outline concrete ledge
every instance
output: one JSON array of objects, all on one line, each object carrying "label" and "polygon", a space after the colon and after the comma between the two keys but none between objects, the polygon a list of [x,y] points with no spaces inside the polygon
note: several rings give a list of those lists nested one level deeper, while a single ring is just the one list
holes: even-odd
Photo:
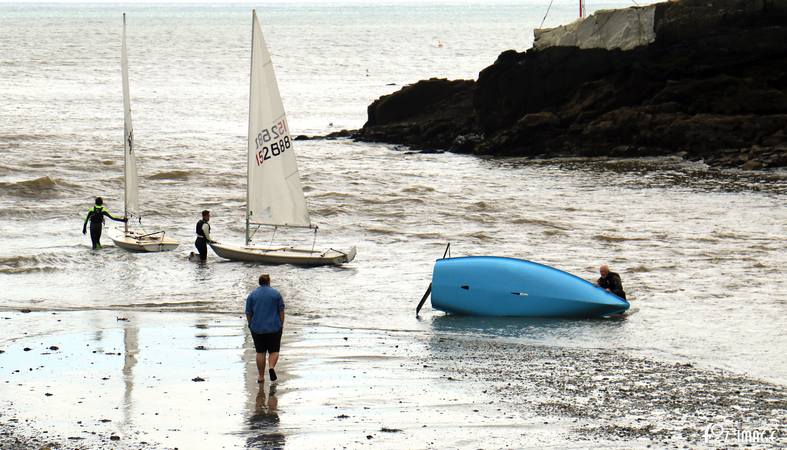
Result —
[{"label": "concrete ledge", "polygon": [[656,37],[655,28],[655,19],[656,4],[643,7],[634,7],[616,10],[601,10],[586,18],[575,21],[569,24],[547,29],[534,29],[534,41],[533,48],[537,50],[559,46],[577,47],[585,49],[591,48],[614,49],[628,50],[654,42]]}]

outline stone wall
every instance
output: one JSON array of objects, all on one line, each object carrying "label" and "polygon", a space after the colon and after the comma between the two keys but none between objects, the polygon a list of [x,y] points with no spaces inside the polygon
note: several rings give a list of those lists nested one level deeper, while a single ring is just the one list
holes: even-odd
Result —
[{"label": "stone wall", "polygon": [[613,10],[601,10],[586,18],[577,20],[569,24],[547,29],[535,29],[533,49],[542,50],[549,47],[562,46],[571,46],[586,49],[593,48],[630,50],[634,48],[652,43],[655,39],[655,17],[656,5]]}]

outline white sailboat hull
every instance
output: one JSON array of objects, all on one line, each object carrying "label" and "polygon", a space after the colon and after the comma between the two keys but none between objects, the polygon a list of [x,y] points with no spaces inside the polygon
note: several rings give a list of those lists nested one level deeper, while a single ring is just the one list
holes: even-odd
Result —
[{"label": "white sailboat hull", "polygon": [[356,250],[354,246],[346,252],[333,249],[322,250],[318,249],[314,250],[283,246],[274,247],[260,246],[234,246],[212,243],[210,246],[217,255],[223,258],[235,261],[241,261],[265,264],[289,264],[305,266],[339,265],[351,262],[356,257]]},{"label": "white sailboat hull", "polygon": [[137,230],[116,230],[108,234],[110,238],[116,246],[132,252],[154,252],[171,251],[178,247],[179,243],[173,239],[166,236],[164,232],[161,232],[153,234]]}]

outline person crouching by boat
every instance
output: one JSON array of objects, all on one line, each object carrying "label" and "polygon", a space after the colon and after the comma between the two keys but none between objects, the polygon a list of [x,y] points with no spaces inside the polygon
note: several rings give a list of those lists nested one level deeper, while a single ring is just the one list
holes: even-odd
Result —
[{"label": "person crouching by boat", "polygon": [[199,253],[200,260],[205,261],[207,258],[207,244],[214,242],[210,236],[210,227],[209,223],[210,217],[210,212],[207,210],[202,210],[202,219],[197,222],[196,227],[196,231],[197,237],[195,241],[195,246]]},{"label": "person crouching by boat", "polygon": [[82,233],[87,234],[87,225],[90,221],[90,233],[92,244],[92,248],[95,250],[101,248],[100,240],[102,232],[105,216],[113,220],[123,222],[129,221],[126,217],[118,218],[111,215],[103,206],[103,201],[102,197],[97,197],[95,200],[95,205],[90,208],[84,222]]},{"label": "person crouching by boat", "polygon": [[264,383],[266,363],[266,352],[268,357],[270,381],[276,381],[277,377],[274,369],[278,360],[285,315],[284,311],[285,305],[281,294],[275,289],[270,286],[270,275],[264,273],[259,276],[259,286],[247,296],[245,307],[245,312],[248,324],[254,343],[256,354],[256,363],[258,370],[258,383]]},{"label": "person crouching by boat", "polygon": [[600,277],[597,282],[598,286],[610,292],[623,299],[626,299],[626,295],[623,289],[621,278],[617,273],[611,272],[607,264],[602,264],[599,269]]}]

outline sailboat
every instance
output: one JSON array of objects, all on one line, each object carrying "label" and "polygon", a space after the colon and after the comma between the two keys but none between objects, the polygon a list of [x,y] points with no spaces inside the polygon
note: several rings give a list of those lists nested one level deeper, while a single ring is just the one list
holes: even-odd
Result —
[{"label": "sailboat", "polygon": [[[252,31],[247,167],[247,198],[245,246],[235,246],[210,243],[212,249],[220,257],[231,260],[273,264],[289,264],[313,266],[322,265],[340,265],[352,261],[356,254],[355,246],[345,251],[334,249],[314,249],[318,228],[311,223],[302,188],[291,136],[269,52],[266,46],[256,14],[253,10]],[[300,248],[288,245],[253,245],[252,238],[261,226],[273,227],[273,237],[279,228],[306,228],[314,230],[314,239],[311,248]]]},{"label": "sailboat", "polygon": [[[138,180],[131,113],[128,74],[128,64],[126,40],[126,17],[123,13],[123,27],[121,53],[122,79],[124,111],[124,212],[129,221],[124,224],[124,229],[111,230],[109,236],[115,245],[128,251],[141,252],[156,252],[173,250],[178,246],[178,242],[166,236],[164,231],[147,232],[141,228],[141,218],[139,205]],[[129,228],[129,222],[134,218],[139,225],[138,229]]]}]

